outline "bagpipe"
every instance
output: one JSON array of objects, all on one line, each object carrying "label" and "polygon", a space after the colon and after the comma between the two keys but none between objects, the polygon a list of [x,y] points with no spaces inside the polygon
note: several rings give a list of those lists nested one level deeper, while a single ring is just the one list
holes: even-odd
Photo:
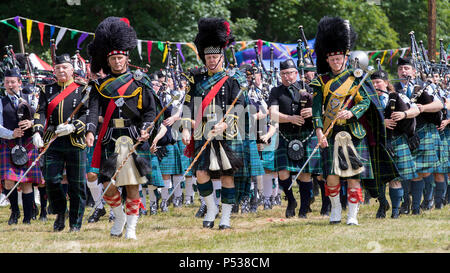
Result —
[{"label": "bagpipe", "polygon": [[[417,43],[414,35],[414,31],[412,31],[408,34],[410,34],[411,44],[411,55],[413,64],[422,82],[415,85],[412,95],[411,100],[414,103],[425,105],[433,102],[434,98],[432,94],[428,93],[427,90],[433,82],[427,77],[432,76],[432,69],[431,64],[429,61],[422,41],[418,42],[420,43],[420,49]],[[440,125],[443,119],[443,114],[442,110],[437,112],[429,113],[422,113],[416,118],[418,125],[420,125],[426,122],[432,123],[438,126]]]},{"label": "bagpipe", "polygon": [[266,68],[263,62],[262,61],[262,50],[259,54],[258,46],[255,44],[254,48],[256,59],[258,71],[260,71],[261,75],[261,81],[262,85],[261,92],[262,99],[267,102],[270,94],[270,90],[275,86],[273,79],[273,64],[274,66],[273,59],[273,49],[271,46],[271,54],[270,59],[271,57],[270,66],[271,66],[269,72]]},{"label": "bagpipe", "polygon": [[[415,130],[416,126],[416,119],[414,118],[406,119],[406,118],[397,122],[396,126],[393,130],[387,128],[386,131],[388,140],[392,140],[393,136],[398,136],[404,134],[406,135],[408,144],[411,151],[413,151],[419,146],[420,140]],[[388,102],[384,114],[385,119],[390,119],[393,112],[404,112],[410,109],[410,105],[409,105],[401,98],[399,93],[395,92],[389,93]],[[388,141],[388,145],[391,143]]]}]

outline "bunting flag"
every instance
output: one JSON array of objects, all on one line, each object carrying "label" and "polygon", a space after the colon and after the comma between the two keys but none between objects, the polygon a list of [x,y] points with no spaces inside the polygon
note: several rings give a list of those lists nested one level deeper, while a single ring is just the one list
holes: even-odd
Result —
[{"label": "bunting flag", "polygon": [[61,28],[58,33],[55,41],[55,47],[56,49],[58,45],[60,41],[61,41],[67,30],[67,28]]},{"label": "bunting flag", "polygon": [[45,27],[44,23],[39,22],[38,24],[38,28],[40,33],[40,38],[41,46],[43,46],[43,42],[44,28]]},{"label": "bunting flag", "polygon": [[17,17],[14,17],[14,20],[18,28],[23,28],[25,27],[21,24],[19,16],[15,16]]},{"label": "bunting flag", "polygon": [[162,52],[164,51],[164,45],[162,41],[158,41],[157,45],[158,49]]},{"label": "bunting flag", "polygon": [[32,25],[33,21],[28,19],[26,19],[26,29],[27,43],[29,44],[31,36],[32,29]]},{"label": "bunting flag", "polygon": [[138,54],[141,61],[142,59],[142,40],[139,40],[138,38],[137,42],[137,46]]},{"label": "bunting flag", "polygon": [[261,39],[258,39],[257,44],[258,55],[262,55],[261,54],[263,43]]},{"label": "bunting flag", "polygon": [[17,32],[18,30],[18,28],[10,24],[5,20],[3,20],[0,22],[16,30]]},{"label": "bunting flag", "polygon": [[186,45],[192,49],[195,53],[197,57],[197,61],[201,60],[200,59],[199,54],[198,56],[198,52],[194,44],[192,43],[187,43]]},{"label": "bunting flag", "polygon": [[386,50],[385,50],[382,57],[380,61],[380,64],[383,64],[385,57],[388,51]]},{"label": "bunting flag", "polygon": [[168,53],[168,43],[165,43],[164,51],[163,54],[162,63],[164,63]]},{"label": "bunting flag", "polygon": [[153,42],[152,41],[148,41],[147,44],[147,50],[148,62],[150,65],[151,61],[151,56],[152,46]]},{"label": "bunting flag", "polygon": [[79,31],[73,30],[72,29],[70,37],[72,41],[76,35],[78,32]]},{"label": "bunting flag", "polygon": [[246,41],[242,41],[241,43],[241,47],[240,50],[242,50],[246,48],[247,46],[247,45]]},{"label": "bunting flag", "polygon": [[50,26],[50,38],[51,40],[53,36],[55,31],[55,26]]},{"label": "bunting flag", "polygon": [[176,45],[179,51],[179,54],[184,64],[185,61],[185,58],[182,52],[181,45],[182,44],[178,43]]},{"label": "bunting flag", "polygon": [[81,50],[82,49],[81,47],[81,43],[83,43],[83,41],[90,35],[87,33],[82,33],[77,42],[77,49]]}]

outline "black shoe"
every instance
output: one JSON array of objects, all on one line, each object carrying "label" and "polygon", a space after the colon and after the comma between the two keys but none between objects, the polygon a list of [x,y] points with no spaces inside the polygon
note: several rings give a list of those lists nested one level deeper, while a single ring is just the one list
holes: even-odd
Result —
[{"label": "black shoe", "polygon": [[193,196],[188,196],[185,201],[184,205],[186,206],[190,206],[194,204],[194,200]]},{"label": "black shoe", "polygon": [[393,209],[392,212],[391,218],[394,219],[395,219],[399,218],[400,214],[399,209]]},{"label": "black shoe", "polygon": [[439,209],[437,210],[442,209],[443,205],[443,202],[436,202],[435,207],[435,209]]},{"label": "black shoe", "polygon": [[297,207],[297,203],[295,199],[291,199],[293,200],[288,200],[288,206],[287,206],[285,214],[286,218],[290,218],[294,216],[295,216],[295,208]]},{"label": "black shoe", "polygon": [[54,231],[57,232],[62,231],[65,227],[65,213],[61,214],[57,214],[57,217],[54,223]]},{"label": "black shoe", "polygon": [[10,217],[8,221],[8,225],[18,224],[18,220],[20,217],[20,211],[16,211],[15,213],[14,211],[12,212],[11,213]]},{"label": "black shoe", "polygon": [[32,220],[37,220],[37,216],[39,215],[39,211],[36,205],[36,203],[35,205],[33,201],[32,216]]},{"label": "black shoe", "polygon": [[167,212],[168,210],[168,200],[164,200],[164,198],[161,202],[160,209],[161,207],[161,212]]},{"label": "black shoe", "polygon": [[203,227],[206,228],[211,228],[211,230],[214,226],[214,221],[203,221]]},{"label": "black shoe", "polygon": [[21,223],[28,225],[32,224],[31,223],[31,219],[23,219],[23,222]]},{"label": "black shoe", "polygon": [[411,200],[409,196],[408,196],[405,201],[401,204],[400,211],[401,214],[406,214],[406,215],[410,213],[411,207]]},{"label": "black shoe", "polygon": [[302,218],[306,219],[307,218],[307,214],[299,211],[298,218]]},{"label": "black shoe", "polygon": [[231,229],[231,227],[227,225],[219,225],[219,230],[230,229]]},{"label": "black shoe", "polygon": [[41,211],[39,219],[40,221],[45,222],[48,220],[47,217],[47,212],[46,208],[41,208]]},{"label": "black shoe", "polygon": [[267,210],[272,209],[272,203],[270,198],[266,197],[264,197],[263,204],[264,208],[262,209]]},{"label": "black shoe", "polygon": [[241,214],[245,214],[250,212],[250,201],[248,197],[247,196],[242,199],[241,208]]},{"label": "black shoe", "polygon": [[232,207],[231,213],[233,214],[237,214],[239,211],[239,205],[238,203],[234,203]]},{"label": "black shoe", "polygon": [[274,206],[280,206],[282,202],[281,195],[282,194],[277,194],[279,195],[275,196],[274,201]]},{"label": "black shoe", "polygon": [[174,197],[173,200],[173,205],[175,208],[182,207],[182,197],[180,196],[178,197]]},{"label": "black shoe", "polygon": [[412,215],[420,215],[421,214],[420,209],[420,208],[415,209],[414,207],[412,210]]},{"label": "black shoe", "polygon": [[255,196],[253,196],[250,201],[249,212],[252,213],[256,213],[257,211],[258,205],[259,201],[258,203],[258,198]]},{"label": "black shoe", "polygon": [[206,203],[202,202],[201,203],[201,204],[198,210],[195,215],[195,217],[200,218],[204,217],[207,211],[207,208]]},{"label": "black shoe", "polygon": [[390,205],[389,205],[388,201],[385,201],[383,205],[380,201],[380,205],[376,214],[376,218],[378,219],[387,217],[386,216],[386,211],[390,209]]},{"label": "black shoe", "polygon": [[78,227],[70,227],[69,233],[70,232],[76,232],[74,233],[79,232],[80,232],[80,228]]},{"label": "black shoe", "polygon": [[106,214],[106,210],[104,208],[98,209],[100,208],[96,208],[93,214],[89,217],[88,222],[89,223],[94,223],[99,221],[100,217],[104,216]]},{"label": "black shoe", "polygon": [[157,213],[158,208],[157,203],[156,201],[151,201],[149,205],[150,211],[150,215],[156,215]]},{"label": "black shoe", "polygon": [[139,216],[144,215],[145,217],[148,213],[146,209],[139,208]]}]

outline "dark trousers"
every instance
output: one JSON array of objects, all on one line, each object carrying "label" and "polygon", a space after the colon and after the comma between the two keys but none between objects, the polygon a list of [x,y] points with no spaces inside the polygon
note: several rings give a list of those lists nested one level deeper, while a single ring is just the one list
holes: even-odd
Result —
[{"label": "dark trousers", "polygon": [[69,211],[69,221],[70,227],[81,227],[82,220],[86,204],[86,154],[85,150],[72,145],[68,136],[64,136],[56,139],[51,145],[44,156],[44,166],[42,171],[45,180],[48,197],[50,203],[54,214],[64,214],[67,209],[67,201],[65,192],[61,183],[65,169],[68,182],[68,195],[70,200]]}]

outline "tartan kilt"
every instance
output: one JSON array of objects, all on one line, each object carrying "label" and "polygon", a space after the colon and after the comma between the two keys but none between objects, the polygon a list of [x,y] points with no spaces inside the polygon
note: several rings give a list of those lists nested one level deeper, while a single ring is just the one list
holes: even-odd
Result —
[{"label": "tartan kilt", "polygon": [[[448,125],[444,130],[445,140],[446,138],[447,144],[447,152],[449,156],[450,157],[450,132],[450,128]],[[447,162],[447,168],[448,168],[447,170],[449,174],[450,172],[450,158]],[[450,180],[449,181],[450,183]]]},{"label": "tartan kilt", "polygon": [[146,175],[148,181],[147,181],[146,185],[153,185],[157,187],[162,187],[165,185],[164,184],[159,166],[159,162],[157,156],[152,154],[149,150],[143,149],[139,149],[139,147],[136,151],[137,154],[151,164],[151,173]]},{"label": "tartan kilt", "polygon": [[[27,151],[29,160],[27,164],[23,168],[18,168],[13,165],[10,160],[10,151],[13,146],[6,143],[0,144],[0,164],[1,162],[0,170],[0,174],[1,180],[6,180],[19,181],[20,177],[24,174],[38,156],[39,154],[38,150],[34,148],[33,144],[30,142],[24,146]],[[32,167],[25,177],[21,182],[26,183],[44,184],[45,183],[42,179],[41,171],[39,166],[39,162],[36,162],[36,165]],[[9,143],[14,143],[13,141]]]},{"label": "tartan kilt", "polygon": [[[318,142],[316,137],[314,133],[303,145],[305,150],[305,154],[303,158],[299,161],[295,162],[289,159],[287,152],[288,148],[288,143],[284,137],[280,136],[278,146],[275,152],[275,159],[276,171],[287,170],[291,172],[298,172],[308,159]],[[322,174],[321,165],[321,157],[319,152],[316,152],[302,171],[303,173],[318,174]],[[300,140],[304,140],[309,136],[311,132],[305,131],[301,131],[299,138]],[[289,140],[294,138],[288,135],[286,136]]]},{"label": "tartan kilt", "polygon": [[96,141],[95,139],[94,144],[92,147],[86,147],[86,151],[87,163],[86,173],[94,173],[99,174],[99,168],[95,168],[91,166],[93,155],[97,139]]},{"label": "tartan kilt", "polygon": [[[232,151],[235,157],[242,159],[243,167],[233,173],[232,176],[237,177],[249,177],[249,167],[248,163],[245,159],[243,141],[236,138],[232,140],[224,140],[228,146]],[[209,164],[210,150],[211,144],[208,145],[194,164],[192,170],[195,175],[196,170],[209,171]],[[194,157],[200,152],[200,150],[206,141],[203,137],[201,140],[195,140]],[[217,179],[220,177],[212,177],[212,179]]]},{"label": "tartan kilt", "polygon": [[250,176],[257,176],[264,175],[265,173],[260,154],[257,148],[256,140],[245,140],[244,143],[245,158],[248,160]]},{"label": "tartan kilt", "polygon": [[396,166],[400,175],[400,179],[407,180],[413,179],[418,177],[416,170],[415,162],[408,145],[407,139],[405,135],[400,135],[392,140],[391,142],[394,153],[395,154],[393,158]]},{"label": "tartan kilt", "polygon": [[262,162],[264,169],[274,172],[275,170],[275,152],[276,148],[278,145],[278,133],[276,133],[272,136],[270,144],[265,146],[264,150],[262,152]]},{"label": "tartan kilt", "polygon": [[434,147],[439,147],[439,149],[437,149],[437,151],[439,155],[440,164],[437,169],[437,173],[445,174],[449,172],[450,170],[448,164],[449,166],[449,146],[448,139],[445,134],[445,131],[438,131],[439,135],[439,143]]},{"label": "tartan kilt", "polygon": [[413,154],[416,165],[417,173],[434,173],[438,170],[439,164],[439,154],[437,150],[439,146],[440,140],[439,134],[434,124],[427,123],[421,128],[416,131],[420,139],[420,143],[419,146]]},{"label": "tartan kilt", "polygon": [[[367,140],[367,138],[359,139],[353,136],[353,134],[347,130],[345,130],[351,134],[353,144],[362,162],[364,167],[364,171],[358,175],[357,175],[351,179],[361,179],[370,180],[375,179],[372,167],[370,152]],[[322,165],[323,174],[325,178],[329,175],[335,175],[333,164],[333,158],[335,137],[338,132],[336,129],[341,126],[334,125],[333,132],[330,137],[327,138],[328,144],[328,148],[322,149],[321,153]]]},{"label": "tartan kilt", "polygon": [[[184,150],[186,146],[182,141],[183,140],[178,140],[177,143],[178,148],[180,153],[181,165],[182,170],[183,174],[187,170],[191,163],[191,159],[184,155]],[[188,176],[192,176],[192,169],[185,175]]]},{"label": "tartan kilt", "polygon": [[175,144],[173,145],[167,145],[165,146],[167,150],[167,154],[166,156],[162,158],[159,165],[161,170],[161,174],[166,175],[172,175],[183,174],[181,163],[180,151],[177,145]]}]

